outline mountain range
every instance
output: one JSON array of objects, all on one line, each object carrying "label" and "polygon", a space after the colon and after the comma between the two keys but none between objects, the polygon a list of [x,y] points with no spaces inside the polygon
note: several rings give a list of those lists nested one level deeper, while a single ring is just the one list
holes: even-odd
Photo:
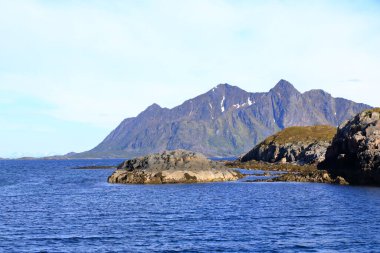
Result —
[{"label": "mountain range", "polygon": [[280,80],[274,87],[267,92],[248,92],[238,87],[227,84],[220,84],[207,92],[189,100],[171,109],[163,108],[156,104],[151,105],[137,116],[125,119],[96,147],[88,151],[80,153],[70,153],[64,156],[70,158],[129,158],[165,150],[182,149],[200,152],[211,157],[228,157],[237,156],[251,149],[254,145],[276,132],[291,126],[326,125],[336,126],[364,109],[371,108],[369,105],[358,103],[342,98],[335,98],[323,90],[312,90],[302,93],[286,80]]}]

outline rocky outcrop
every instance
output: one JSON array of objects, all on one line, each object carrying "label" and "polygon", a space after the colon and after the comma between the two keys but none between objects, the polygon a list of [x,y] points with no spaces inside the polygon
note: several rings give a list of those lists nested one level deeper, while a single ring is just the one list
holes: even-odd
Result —
[{"label": "rocky outcrop", "polygon": [[334,178],[326,171],[320,170],[315,170],[315,171],[299,173],[286,173],[272,179],[267,180],[267,182],[301,182],[322,183],[328,183],[335,184],[346,185],[349,183],[342,177],[338,176]]},{"label": "rocky outcrop", "polygon": [[243,182],[301,182],[322,183],[339,184],[344,185],[349,183],[341,176],[335,176],[331,175],[328,171],[324,170],[318,170],[317,166],[313,164],[300,166],[301,165],[287,163],[283,164],[279,163],[270,163],[259,161],[251,160],[251,161],[243,163],[236,161],[226,163],[227,166],[234,168],[239,168],[249,170],[256,170],[260,171],[260,174],[247,174],[252,176],[269,176],[269,178],[247,179]]},{"label": "rocky outcrop", "polygon": [[241,162],[246,162],[252,160],[262,161],[274,163],[274,162],[287,163],[296,163],[301,165],[318,163],[324,161],[326,150],[330,144],[333,137],[336,132],[336,128],[329,126],[309,126],[307,127],[291,127],[269,137],[255,147],[245,155],[240,158]]},{"label": "rocky outcrop", "polygon": [[380,108],[367,110],[357,115],[352,119],[344,123],[339,127],[336,135],[333,140],[332,145],[328,148],[325,162],[319,167],[328,169],[332,174],[342,176],[348,181],[353,184],[361,184],[380,185]]},{"label": "rocky outcrop", "polygon": [[232,181],[241,178],[242,176],[239,172],[225,167],[223,163],[209,160],[201,154],[189,151],[181,150],[177,150],[173,151],[168,151],[128,160],[119,165],[118,169],[108,178],[108,183],[145,184],[185,183],[209,182]]}]

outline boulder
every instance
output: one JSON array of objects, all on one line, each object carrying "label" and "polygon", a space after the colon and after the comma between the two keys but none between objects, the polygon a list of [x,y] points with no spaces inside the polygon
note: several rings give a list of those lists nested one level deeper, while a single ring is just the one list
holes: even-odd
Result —
[{"label": "boulder", "polygon": [[231,181],[236,180],[242,177],[240,172],[226,168],[223,163],[209,160],[202,154],[184,150],[175,150],[173,151],[165,151],[162,153],[153,154],[129,160],[126,161],[119,165],[117,169],[108,179],[109,183],[151,184],[178,183],[216,182],[223,181]]},{"label": "boulder", "polygon": [[350,120],[345,122],[339,126],[337,133],[333,139],[331,146],[327,149],[326,160],[319,167],[327,169],[331,172],[330,173],[344,178],[352,184],[380,185],[380,108],[376,108],[361,112]]}]

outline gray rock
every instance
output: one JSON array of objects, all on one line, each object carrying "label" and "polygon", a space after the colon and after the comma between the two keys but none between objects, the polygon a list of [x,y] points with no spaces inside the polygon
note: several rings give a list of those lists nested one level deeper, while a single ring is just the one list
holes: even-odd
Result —
[{"label": "gray rock", "polygon": [[331,178],[328,172],[323,170],[316,170],[311,172],[297,173],[286,173],[272,179],[267,180],[265,181],[272,182],[302,182],[321,183],[326,183],[343,185],[347,185],[348,183],[345,179],[339,176],[335,178]]},{"label": "gray rock", "polygon": [[261,146],[254,149],[252,153],[249,153],[249,155],[242,158],[242,162],[251,160],[255,160],[269,162],[294,163],[301,164],[299,165],[318,163],[324,160],[325,156],[326,149],[331,144],[328,142],[318,142],[309,144],[301,143],[288,143],[283,145],[276,143],[271,144],[269,147],[265,147]]},{"label": "gray rock", "polygon": [[180,150],[176,150],[174,151],[165,151],[161,153],[153,154],[146,156],[128,160],[119,165],[117,170],[108,178],[108,183],[153,184],[178,183],[216,182],[221,181],[228,181],[237,180],[243,176],[237,171],[225,167],[223,163],[209,160],[204,155],[190,151]]}]

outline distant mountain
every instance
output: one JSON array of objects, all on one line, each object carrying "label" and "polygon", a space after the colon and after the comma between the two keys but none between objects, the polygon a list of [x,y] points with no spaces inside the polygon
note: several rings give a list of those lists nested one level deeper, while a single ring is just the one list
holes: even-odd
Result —
[{"label": "distant mountain", "polygon": [[206,93],[186,101],[182,104],[171,109],[163,108],[156,104],[150,106],[136,117],[128,118],[122,121],[118,127],[114,130],[97,146],[91,150],[81,153],[66,155],[71,158],[112,157],[132,157],[165,150],[184,149],[200,152],[210,156],[236,156],[248,151],[256,144],[272,134],[289,126],[328,125],[336,126],[361,111],[371,107],[364,104],[357,103],[341,98],[335,98],[322,90],[313,90],[301,93],[285,80],[281,80],[269,92],[259,93],[251,93],[243,90],[238,87],[225,84],[221,84]]}]

